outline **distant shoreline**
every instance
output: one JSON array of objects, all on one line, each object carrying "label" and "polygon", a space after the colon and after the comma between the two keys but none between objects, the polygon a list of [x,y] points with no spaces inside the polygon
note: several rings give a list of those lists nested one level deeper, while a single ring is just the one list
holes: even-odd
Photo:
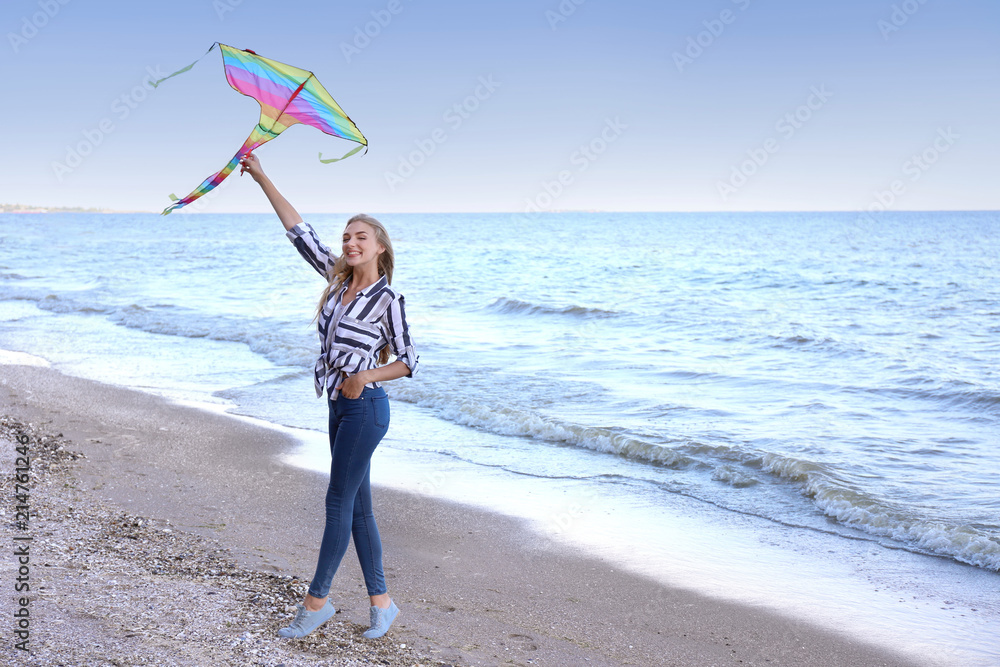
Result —
[{"label": "distant shoreline", "polygon": [[108,209],[103,209],[76,207],[49,207],[33,206],[18,204],[0,204],[0,213],[11,214],[30,214],[53,213],[137,213],[146,211],[123,211]]},{"label": "distant shoreline", "polygon": [[[654,214],[679,215],[713,215],[720,214],[733,215],[786,214],[863,214],[863,211],[851,210],[752,210],[726,211],[670,211],[636,210],[620,211],[592,209],[552,209],[535,212],[511,211],[379,211],[375,213],[392,215],[401,214],[478,214],[489,214],[517,216],[527,219],[540,215],[563,214]],[[101,208],[32,206],[19,204],[0,204],[0,214],[86,213],[99,214],[153,214],[160,215],[161,211],[147,210],[124,210]],[[938,210],[900,209],[883,212],[894,214],[933,213],[1000,213],[998,209],[966,209]],[[183,210],[178,212],[184,215],[269,215],[272,211],[263,209],[259,211],[215,211],[204,213]],[[350,215],[349,211],[322,211],[302,210],[301,213],[307,215]]]}]

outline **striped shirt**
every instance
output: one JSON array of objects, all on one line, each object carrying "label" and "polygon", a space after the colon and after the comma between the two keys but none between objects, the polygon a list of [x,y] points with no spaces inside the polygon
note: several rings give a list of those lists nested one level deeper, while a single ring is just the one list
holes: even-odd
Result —
[{"label": "striped shirt", "polygon": [[[377,367],[377,360],[381,349],[388,345],[391,352],[409,367],[408,378],[417,370],[418,357],[412,343],[405,317],[403,296],[390,287],[385,276],[381,276],[375,283],[358,293],[352,302],[338,308],[348,287],[346,283],[338,290],[331,292],[318,319],[318,329],[321,346],[321,352],[315,366],[314,378],[317,397],[321,397],[324,386],[331,401],[337,398],[343,374],[350,375]],[[306,261],[326,280],[337,258],[321,241],[308,223],[301,222],[285,233]],[[380,383],[372,382],[367,387],[378,387]]]}]

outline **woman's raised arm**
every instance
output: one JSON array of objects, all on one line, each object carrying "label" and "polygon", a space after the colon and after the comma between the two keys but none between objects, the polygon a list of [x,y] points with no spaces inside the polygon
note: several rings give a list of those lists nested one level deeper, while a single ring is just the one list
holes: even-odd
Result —
[{"label": "woman's raised arm", "polygon": [[258,158],[252,154],[247,154],[241,161],[241,165],[261,187],[271,204],[286,230],[290,230],[297,224],[302,222],[302,218],[294,208],[277,189],[263,171]]}]

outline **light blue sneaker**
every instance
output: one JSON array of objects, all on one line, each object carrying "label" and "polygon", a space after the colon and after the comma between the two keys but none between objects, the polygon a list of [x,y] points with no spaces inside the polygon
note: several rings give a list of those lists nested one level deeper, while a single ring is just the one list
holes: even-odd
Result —
[{"label": "light blue sneaker", "polygon": [[389,609],[384,609],[374,606],[370,606],[370,629],[364,632],[362,636],[369,639],[373,639],[383,636],[389,629],[399,612],[398,607],[391,600]]},{"label": "light blue sneaker", "polygon": [[313,612],[307,610],[303,604],[296,604],[296,614],[289,626],[279,630],[278,635],[283,638],[302,638],[309,634],[333,616],[337,612],[328,598],[326,603],[320,610]]}]

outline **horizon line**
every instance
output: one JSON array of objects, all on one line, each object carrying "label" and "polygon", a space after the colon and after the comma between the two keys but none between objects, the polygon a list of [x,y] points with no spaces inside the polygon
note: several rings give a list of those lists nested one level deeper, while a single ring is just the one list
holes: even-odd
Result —
[{"label": "horizon line", "polygon": [[[573,213],[611,213],[704,214],[771,213],[854,213],[872,215],[879,215],[887,213],[932,213],[967,212],[1000,213],[1000,209],[988,208],[962,208],[960,209],[895,209],[880,211],[869,211],[865,209],[756,209],[734,210],[670,210],[654,209],[632,210],[597,209],[559,209],[530,212],[525,211],[440,210],[390,211],[375,211],[380,214],[459,214],[520,215],[528,217],[543,215]],[[108,215],[135,214],[163,215],[161,211],[143,210],[123,210],[81,207],[37,206],[0,204],[0,214],[21,215],[31,215],[51,213],[82,213]],[[274,215],[274,211],[176,211],[175,215]],[[307,210],[299,212],[303,215],[353,215],[355,211],[323,211]],[[19,210],[2,210],[17,206]]]}]

